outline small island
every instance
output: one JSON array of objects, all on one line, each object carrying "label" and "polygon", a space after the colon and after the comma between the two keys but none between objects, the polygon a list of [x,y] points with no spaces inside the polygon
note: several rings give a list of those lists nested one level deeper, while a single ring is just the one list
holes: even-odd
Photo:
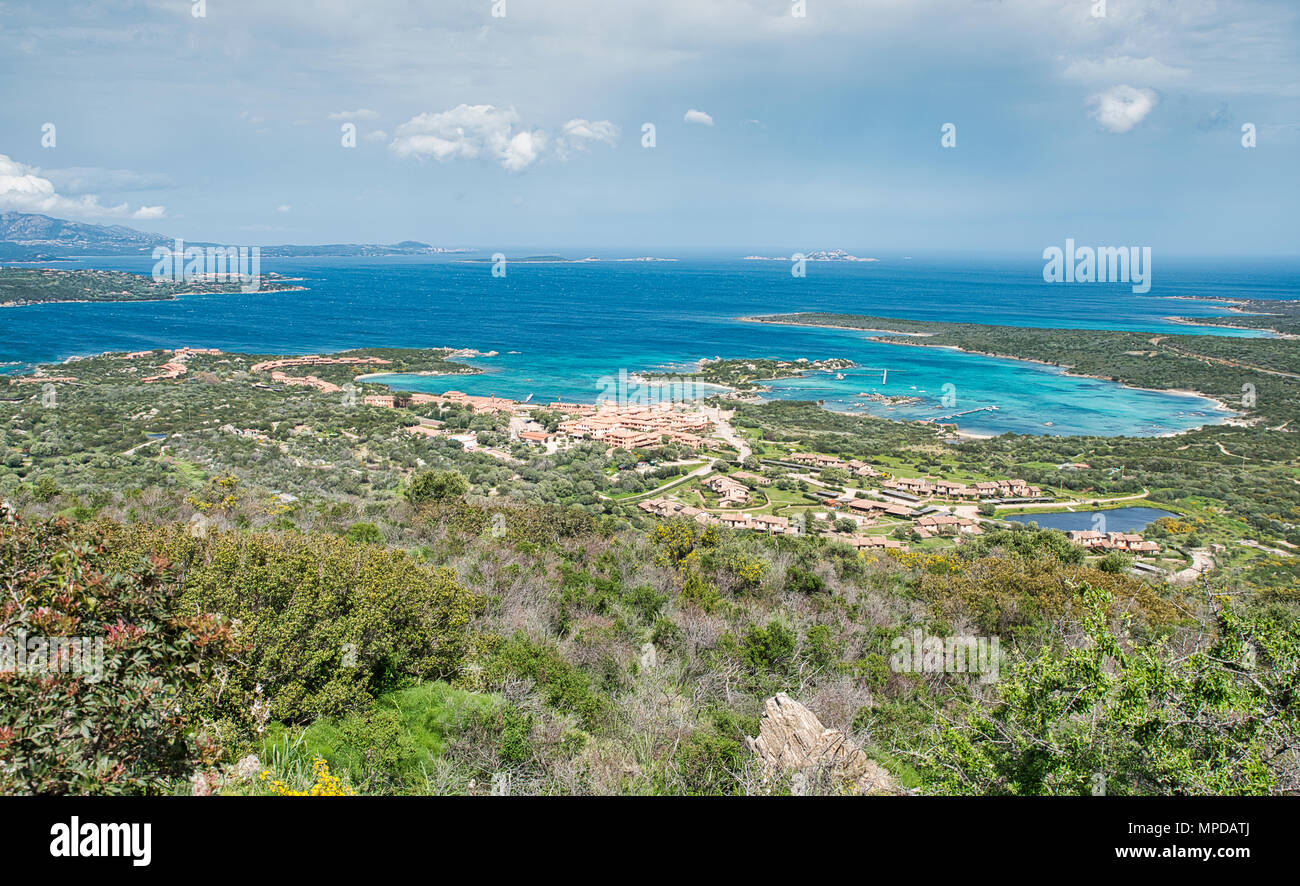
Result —
[{"label": "small island", "polygon": [[[179,282],[157,281],[143,275],[126,272],[86,269],[64,270],[0,268],[0,307],[18,307],[37,304],[80,302],[121,302],[171,300],[183,295],[237,293],[242,291],[240,280]],[[258,292],[305,290],[296,280],[273,273],[261,275]]]},{"label": "small island", "polygon": [[744,256],[744,260],[767,261],[793,261],[797,255],[801,255],[805,261],[826,262],[879,262],[877,258],[855,256],[841,249],[833,250],[818,250],[805,253],[797,253],[788,258],[784,257],[771,257],[755,255]]},{"label": "small island", "polygon": [[751,359],[718,359],[701,361],[699,371],[683,376],[679,373],[646,373],[649,378],[661,378],[670,375],[675,378],[691,378],[703,382],[746,392],[761,390],[760,382],[801,376],[814,371],[838,372],[856,365],[846,358],[833,358],[818,360],[799,359],[793,360]]}]

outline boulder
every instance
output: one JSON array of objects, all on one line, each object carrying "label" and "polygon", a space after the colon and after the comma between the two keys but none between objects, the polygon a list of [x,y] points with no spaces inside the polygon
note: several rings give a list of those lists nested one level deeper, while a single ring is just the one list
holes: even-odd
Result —
[{"label": "boulder", "polygon": [[902,794],[903,790],[889,773],[872,760],[841,731],[825,727],[809,709],[783,692],[766,701],[757,737],[746,737],[747,745],[772,775],[793,772],[798,776],[794,783],[806,785],[811,780],[829,780],[835,790],[855,794]]}]

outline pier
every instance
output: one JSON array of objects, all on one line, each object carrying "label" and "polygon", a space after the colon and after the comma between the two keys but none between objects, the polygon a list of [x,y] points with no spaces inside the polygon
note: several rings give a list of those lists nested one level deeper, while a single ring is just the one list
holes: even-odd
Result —
[{"label": "pier", "polygon": [[926,419],[924,421],[931,423],[938,423],[947,421],[971,414],[987,411],[996,411],[1000,408],[996,405],[990,405],[979,407],[955,413],[945,416]]}]

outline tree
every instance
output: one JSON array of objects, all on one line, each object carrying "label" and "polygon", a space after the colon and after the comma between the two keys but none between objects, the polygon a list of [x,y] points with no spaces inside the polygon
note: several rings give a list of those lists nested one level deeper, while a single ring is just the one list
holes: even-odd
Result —
[{"label": "tree", "polygon": [[436,470],[422,473],[411,482],[406,494],[409,501],[416,505],[434,501],[440,502],[465,495],[470,490],[470,484],[464,476],[455,471],[444,471]]},{"label": "tree", "polygon": [[1188,657],[1161,644],[1129,651],[1123,648],[1107,620],[1112,596],[1085,584],[1078,589],[1084,605],[1082,643],[1062,651],[1049,648],[1014,663],[992,706],[966,703],[961,713],[939,729],[935,745],[922,755],[931,790],[937,793],[1023,795],[1108,793],[1113,794],[1255,794],[1295,789],[1296,737],[1300,717],[1300,626],[1259,617],[1249,621],[1234,614],[1224,597],[1210,629],[1215,639]]}]

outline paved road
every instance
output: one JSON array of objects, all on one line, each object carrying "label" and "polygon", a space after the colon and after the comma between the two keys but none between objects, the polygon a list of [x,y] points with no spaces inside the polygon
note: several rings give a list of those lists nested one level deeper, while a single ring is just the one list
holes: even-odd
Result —
[{"label": "paved road", "polygon": [[1019,505],[1014,506],[1018,511],[1024,509],[1041,509],[1058,510],[1062,508],[1079,507],[1084,507],[1109,504],[1117,502],[1130,501],[1146,498],[1149,494],[1149,490],[1144,489],[1142,493],[1115,498],[1047,502]]}]

